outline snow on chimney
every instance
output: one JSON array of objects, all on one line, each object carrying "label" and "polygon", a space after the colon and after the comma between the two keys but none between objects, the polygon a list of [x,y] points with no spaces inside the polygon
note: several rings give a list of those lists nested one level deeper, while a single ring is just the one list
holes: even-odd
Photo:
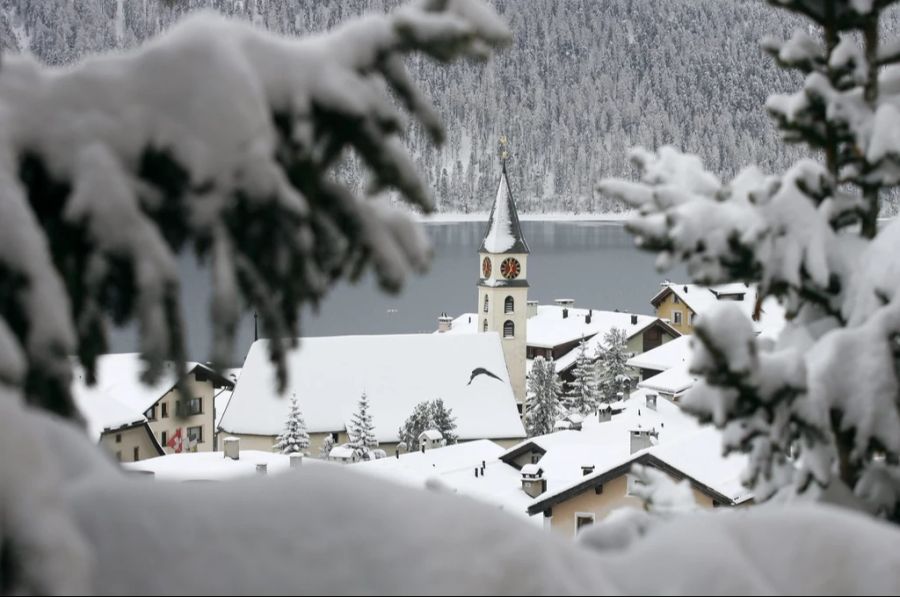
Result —
[{"label": "snow on chimney", "polygon": [[224,439],[224,457],[234,460],[239,460],[240,454],[240,442],[239,438],[233,437],[228,437]]},{"label": "snow on chimney", "polygon": [[655,411],[657,408],[657,394],[646,394],[646,407]]},{"label": "snow on chimney", "polygon": [[598,422],[609,422],[612,418],[612,407],[607,404],[601,406],[598,410]]},{"label": "snow on chimney", "polygon": [[651,438],[655,433],[649,430],[635,429],[630,431],[630,453],[632,454],[651,447]]},{"label": "snow on chimney", "polygon": [[261,463],[263,464],[257,464],[256,466],[256,470],[257,474],[262,475],[266,475],[267,473],[267,464]]},{"label": "snow on chimney", "polygon": [[451,330],[452,324],[453,319],[446,314],[447,313],[442,313],[438,319],[438,332],[443,333]]},{"label": "snow on chimney", "polygon": [[529,318],[536,316],[538,313],[538,309],[539,301],[535,300],[529,300],[526,304],[526,317]]},{"label": "snow on chimney", "polygon": [[534,498],[547,491],[547,482],[544,478],[542,468],[535,464],[525,464],[521,470],[521,478],[522,488],[525,493],[531,497]]},{"label": "snow on chimney", "polygon": [[299,468],[302,466],[303,458],[303,453],[293,453],[289,455],[290,468]]}]

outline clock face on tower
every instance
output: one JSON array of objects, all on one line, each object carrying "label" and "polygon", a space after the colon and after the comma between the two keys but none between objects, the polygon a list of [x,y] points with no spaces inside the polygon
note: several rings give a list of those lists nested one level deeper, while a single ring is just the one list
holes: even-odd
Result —
[{"label": "clock face on tower", "polygon": [[521,269],[519,262],[514,258],[511,257],[504,260],[501,264],[500,272],[505,279],[514,279],[519,276]]},{"label": "clock face on tower", "polygon": [[492,268],[491,262],[489,258],[485,257],[482,263],[482,270],[483,278],[487,279],[491,276]]}]

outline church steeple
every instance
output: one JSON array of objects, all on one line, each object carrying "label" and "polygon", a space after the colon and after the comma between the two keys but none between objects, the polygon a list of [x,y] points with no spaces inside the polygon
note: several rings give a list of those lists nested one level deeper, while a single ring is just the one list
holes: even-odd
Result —
[{"label": "church steeple", "polygon": [[506,136],[501,136],[500,143],[501,176],[494,204],[492,208],[486,233],[481,244],[479,252],[498,254],[510,253],[529,254],[529,249],[523,235],[520,224],[514,199],[509,185],[506,166],[508,156]]},{"label": "church steeple", "polygon": [[518,217],[516,207],[509,185],[506,166],[508,155],[506,138],[501,136],[500,143],[501,176],[496,198],[491,213],[486,233],[479,249],[480,271],[477,297],[478,331],[484,333],[490,332],[499,334],[514,395],[521,408],[525,400],[526,339],[528,286],[527,275],[527,261],[529,249],[524,239]]}]

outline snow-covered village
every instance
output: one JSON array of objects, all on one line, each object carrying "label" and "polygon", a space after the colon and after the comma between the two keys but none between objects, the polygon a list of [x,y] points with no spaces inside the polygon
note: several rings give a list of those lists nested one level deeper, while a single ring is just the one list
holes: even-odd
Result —
[{"label": "snow-covered village", "polygon": [[893,0],[6,0],[0,11],[0,594],[378,594],[900,594],[900,221],[900,2]]}]

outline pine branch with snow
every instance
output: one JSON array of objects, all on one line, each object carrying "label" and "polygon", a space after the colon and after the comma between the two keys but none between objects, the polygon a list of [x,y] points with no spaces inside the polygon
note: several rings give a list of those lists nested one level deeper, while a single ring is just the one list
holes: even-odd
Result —
[{"label": "pine branch with snow", "polygon": [[562,412],[560,401],[561,383],[556,373],[553,360],[546,361],[541,355],[534,359],[528,378],[528,397],[525,412],[525,423],[529,437],[539,436],[553,432],[555,424]]},{"label": "pine branch with snow", "polygon": [[297,400],[294,396],[291,401],[288,419],[285,425],[285,429],[278,437],[274,449],[283,454],[299,453],[306,454],[310,442],[305,421],[303,417]]},{"label": "pine branch with snow", "polygon": [[319,458],[324,459],[328,459],[332,450],[335,446],[336,443],[332,435],[328,434],[324,438],[319,451]]},{"label": "pine branch with snow", "polygon": [[359,400],[356,412],[353,415],[350,423],[348,426],[348,433],[349,439],[348,446],[359,456],[361,460],[368,460],[370,456],[371,450],[378,447],[378,442],[374,433],[374,425],[373,418],[369,410],[369,403],[365,391]]},{"label": "pine branch with snow", "polygon": [[[189,250],[213,265],[212,312],[215,362],[226,362],[243,305],[259,312],[266,337],[298,337],[300,305],[319,302],[337,278],[356,278],[372,267],[382,288],[397,291],[409,271],[420,271],[428,264],[428,243],[419,226],[387,203],[359,197],[332,175],[337,163],[352,152],[370,174],[371,194],[392,187],[407,204],[429,212],[433,202],[400,141],[408,126],[392,97],[439,143],[444,137],[439,117],[408,75],[404,58],[418,53],[444,62],[463,57],[481,58],[510,39],[505,25],[489,7],[474,0],[424,0],[382,16],[369,16],[305,40],[283,37],[210,13],[196,13],[136,51],[91,58],[65,69],[45,67],[29,56],[4,56],[0,92],[0,297],[0,344],[15,347],[0,354],[0,376],[23,389],[29,401],[68,416],[75,412],[70,396],[70,355],[77,354],[91,378],[97,356],[107,349],[108,324],[137,323],[148,382],[159,377],[165,360],[184,363],[176,254]],[[285,342],[269,343],[283,388]]]},{"label": "pine branch with snow", "polygon": [[698,283],[748,282],[759,285],[758,308],[767,297],[779,298],[790,321],[774,345],[755,339],[749,321],[728,305],[720,305],[697,325],[698,347],[691,367],[706,378],[685,396],[684,406],[725,430],[725,449],[749,453],[751,464],[745,479],[761,498],[775,494],[823,494],[811,489],[841,484],[854,490],[869,508],[900,522],[900,389],[896,340],[900,335],[900,274],[895,257],[900,249],[900,222],[877,225],[881,196],[900,182],[900,41],[880,39],[884,12],[898,2],[777,0],[772,3],[809,18],[821,33],[821,39],[801,31],[786,41],[767,39],[762,44],[781,66],[804,75],[803,87],[793,93],[772,95],[765,104],[787,142],[802,143],[824,160],[801,159],[780,176],[766,175],[755,167],[745,168],[726,184],[704,168],[699,159],[670,147],[633,150],[632,158],[640,174],[640,182],[603,180],[600,192],[625,201],[640,211],[628,225],[642,247],[659,253],[657,264],[663,268],[682,260]]}]

